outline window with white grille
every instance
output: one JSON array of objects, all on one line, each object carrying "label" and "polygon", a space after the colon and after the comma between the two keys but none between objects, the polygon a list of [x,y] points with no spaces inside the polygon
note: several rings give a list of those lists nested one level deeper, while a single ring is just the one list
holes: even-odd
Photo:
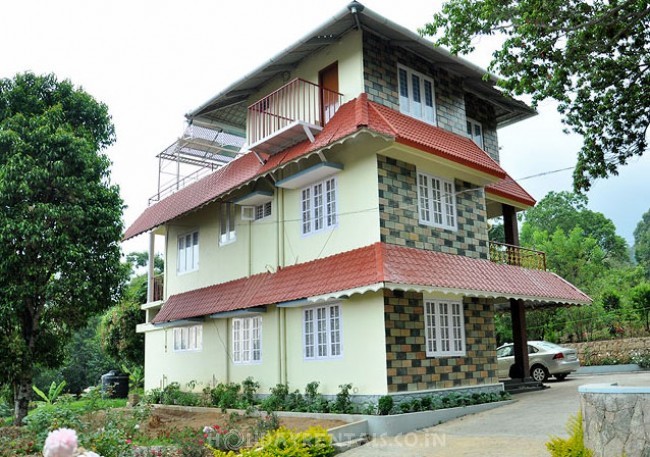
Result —
[{"label": "window with white grille", "polygon": [[257,363],[261,362],[261,345],[262,317],[257,316],[245,318],[236,318],[232,320],[232,359],[234,364],[244,364]]},{"label": "window with white grille", "polygon": [[193,326],[173,328],[173,346],[174,352],[197,351],[202,350],[202,326],[200,325]]},{"label": "window with white grille", "polygon": [[302,189],[301,194],[301,233],[304,235],[314,233],[332,228],[337,225],[337,202],[336,179],[331,178],[324,181],[314,184]]},{"label": "window with white grille", "polygon": [[466,118],[467,129],[467,133],[468,137],[472,139],[480,148],[483,148],[483,140],[482,125],[478,122],[470,118]]},{"label": "window with white grille", "polygon": [[199,261],[199,234],[198,230],[193,232],[184,234],[178,237],[177,250],[177,273],[183,273],[193,271],[198,269]]},{"label": "window with white grille", "polygon": [[418,201],[419,221],[421,224],[434,226],[453,230],[457,229],[456,206],[455,187],[452,181],[429,175],[418,171],[417,178]]},{"label": "window with white grille", "polygon": [[220,209],[220,233],[219,244],[222,245],[236,241],[235,220],[235,205],[231,203],[222,203]]},{"label": "window with white grille", "polygon": [[305,359],[318,359],[337,358],[342,356],[342,344],[341,311],[339,305],[330,305],[305,309],[303,312],[303,329],[304,355]]},{"label": "window with white grille", "polygon": [[424,304],[425,310],[426,355],[431,357],[446,356],[464,356],[466,352],[463,303],[459,301],[437,300],[425,300]]},{"label": "window with white grille", "polygon": [[398,65],[398,78],[400,109],[401,113],[411,116],[431,124],[435,124],[435,107],[434,102],[435,98],[433,81],[432,79],[405,66]]},{"label": "window with white grille", "polygon": [[272,210],[272,202],[270,201],[263,204],[257,205],[255,207],[254,220],[258,220],[271,216]]}]

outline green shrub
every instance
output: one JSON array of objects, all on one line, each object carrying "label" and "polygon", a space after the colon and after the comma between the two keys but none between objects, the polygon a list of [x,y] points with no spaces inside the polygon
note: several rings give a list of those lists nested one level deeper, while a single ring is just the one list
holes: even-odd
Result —
[{"label": "green shrub", "polygon": [[394,400],[392,396],[386,395],[379,398],[378,403],[378,411],[379,415],[388,415],[392,412],[394,405]]},{"label": "green shrub", "polygon": [[333,456],[335,451],[332,445],[332,439],[324,428],[313,427],[303,432],[295,432],[282,428],[268,434],[258,443],[267,455],[277,456],[282,455],[292,456],[325,457]]},{"label": "green shrub", "polygon": [[332,412],[346,414],[354,412],[354,407],[351,398],[350,391],[352,387],[352,384],[343,384],[339,386],[340,390],[337,394],[333,405],[332,406]]},{"label": "green shrub", "polygon": [[284,411],[286,407],[289,390],[288,384],[277,384],[275,387],[270,389],[271,392],[269,396],[263,400],[261,405],[264,410],[268,412],[277,411]]},{"label": "green shrub", "polygon": [[145,403],[152,404],[176,405],[187,406],[198,406],[200,399],[196,393],[182,391],[179,383],[174,382],[161,389],[153,389],[145,394],[143,399]]},{"label": "green shrub", "polygon": [[214,388],[211,390],[212,404],[220,408],[224,411],[227,409],[241,406],[240,395],[241,385],[237,383],[231,382],[226,384],[220,383]]},{"label": "green shrub", "polygon": [[81,411],[74,410],[67,405],[52,405],[38,408],[33,411],[24,419],[27,429],[34,433],[39,444],[42,446],[48,433],[53,430],[60,428],[72,428],[78,431],[81,427]]},{"label": "green shrub", "polygon": [[123,429],[120,428],[118,424],[107,423],[104,427],[89,434],[83,435],[83,446],[87,449],[97,453],[103,457],[122,457],[129,454],[131,446],[127,441],[127,436]]},{"label": "green shrub", "polygon": [[591,457],[594,455],[593,451],[585,447],[582,419],[582,413],[578,412],[577,416],[572,416],[569,420],[567,426],[567,430],[569,437],[565,439],[564,438],[554,437],[545,445],[551,454],[551,457]]},{"label": "green shrub", "polygon": [[255,396],[260,386],[259,382],[255,382],[252,377],[247,377],[242,383],[241,389],[242,391],[242,397],[244,401],[249,405],[253,405],[255,402]]},{"label": "green shrub", "polygon": [[332,457],[336,451],[332,445],[332,440],[325,429],[317,427],[313,427],[303,432],[295,432],[282,428],[268,434],[261,439],[255,449],[244,449],[237,453],[233,451],[222,451],[209,446],[208,448],[214,457],[273,457],[280,456],[303,457]]},{"label": "green shrub", "polygon": [[304,399],[307,404],[307,411],[310,412],[323,413],[327,413],[330,411],[331,407],[330,403],[323,395],[318,392],[319,382],[314,381],[307,384],[305,391]]},{"label": "green shrub", "polygon": [[640,365],[638,366],[645,369],[650,368],[650,349],[647,348],[642,351],[634,352],[631,357],[631,362]]}]

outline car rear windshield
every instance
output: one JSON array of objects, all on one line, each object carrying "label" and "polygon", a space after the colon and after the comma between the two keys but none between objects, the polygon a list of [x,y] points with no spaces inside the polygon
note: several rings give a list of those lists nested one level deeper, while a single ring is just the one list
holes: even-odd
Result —
[{"label": "car rear windshield", "polygon": [[538,346],[544,349],[549,350],[560,350],[564,349],[560,346],[553,343],[542,341],[544,342],[538,342],[537,345]]}]

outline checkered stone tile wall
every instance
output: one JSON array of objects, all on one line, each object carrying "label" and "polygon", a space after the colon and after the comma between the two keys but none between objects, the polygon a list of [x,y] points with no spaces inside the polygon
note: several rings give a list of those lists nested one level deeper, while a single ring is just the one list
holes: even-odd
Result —
[{"label": "checkered stone tile wall", "polygon": [[492,106],[463,90],[463,80],[439,67],[434,66],[417,56],[403,49],[392,46],[388,41],[369,33],[364,33],[363,43],[364,49],[364,69],[365,91],[368,95],[369,100],[379,103],[399,111],[397,68],[398,63],[433,78],[435,97],[437,126],[464,136],[467,134],[466,116],[470,117],[483,124],[484,146],[487,153],[498,162],[499,158],[495,116]]},{"label": "checkered stone tile wall", "polygon": [[496,344],[493,304],[488,299],[464,297],[464,310],[466,341],[466,355],[462,357],[426,357],[423,297],[421,293],[385,290],[384,295],[385,330],[387,361],[387,380],[389,392],[406,392],[475,386],[497,383]]},{"label": "checkered stone tile wall", "polygon": [[418,216],[416,178],[417,174],[415,165],[391,158],[378,155],[378,169],[381,242],[460,255],[476,258],[487,259],[489,255],[488,244],[488,231],[484,192],[481,188],[459,180],[455,180],[457,209],[457,230],[444,229],[420,224]]}]

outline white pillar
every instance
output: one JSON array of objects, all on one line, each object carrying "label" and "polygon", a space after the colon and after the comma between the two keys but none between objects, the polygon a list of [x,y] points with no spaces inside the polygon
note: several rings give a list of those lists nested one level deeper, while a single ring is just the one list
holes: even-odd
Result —
[{"label": "white pillar", "polygon": [[155,247],[155,235],[152,230],[149,234],[149,250],[148,255],[147,278],[147,302],[154,302],[154,269]]}]

